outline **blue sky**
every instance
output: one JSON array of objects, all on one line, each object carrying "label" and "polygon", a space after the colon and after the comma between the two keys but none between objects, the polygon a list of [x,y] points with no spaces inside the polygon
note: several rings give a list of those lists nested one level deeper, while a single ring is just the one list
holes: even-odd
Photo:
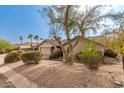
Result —
[{"label": "blue sky", "polygon": [[40,9],[42,9],[42,6],[0,6],[0,38],[3,38],[8,40],[13,43],[15,43],[19,42],[18,36],[23,36],[25,42],[26,41],[30,41],[27,38],[28,34],[38,35],[43,38],[47,38],[48,36],[48,30],[49,32],[48,26],[46,20],[42,17],[38,11]]},{"label": "blue sky", "polygon": [[[26,6],[2,6],[1,4],[0,9],[0,38],[6,39],[13,43],[19,43],[19,36],[23,36],[24,40],[24,42],[30,41],[27,38],[29,34],[38,35],[43,38],[48,38],[49,28],[47,24],[47,22],[44,17],[42,17],[38,11],[38,10],[42,9],[43,6],[35,6],[37,5],[29,6],[30,5]],[[124,10],[124,7],[122,6],[113,6],[113,9],[117,10],[116,11],[120,10]]]}]

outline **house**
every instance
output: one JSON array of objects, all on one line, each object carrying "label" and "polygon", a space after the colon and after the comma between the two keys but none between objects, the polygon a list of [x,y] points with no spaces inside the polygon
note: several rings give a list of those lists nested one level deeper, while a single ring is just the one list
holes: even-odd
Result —
[{"label": "house", "polygon": [[[59,45],[56,41],[51,39],[52,40],[49,39],[47,39],[43,41],[39,46],[39,51],[43,54],[43,58],[44,58],[48,59],[54,48],[59,47]],[[81,51],[85,46],[88,42],[89,41],[91,41],[91,39],[88,39],[84,38],[86,39],[81,39],[79,43],[74,47],[72,55],[75,55]],[[100,43],[102,42],[98,42],[94,41],[96,42],[94,46],[94,48],[95,48],[101,51],[104,51],[104,44]],[[72,46],[76,41],[77,37],[76,37],[72,39],[71,40]],[[65,50],[68,46],[67,42],[65,42],[65,40],[63,41],[62,42],[65,47]]]},{"label": "house", "polygon": [[[86,39],[81,39],[80,41],[73,49],[72,55],[75,55],[81,51],[81,50],[85,48],[90,41],[93,41],[90,39],[84,38]],[[100,42],[94,41],[95,43],[93,47],[98,50],[100,51],[104,51],[104,44],[103,44]],[[71,40],[72,45],[74,45],[74,43],[75,43],[77,38],[76,37],[72,39]],[[65,45],[64,43],[65,48],[69,46],[65,43]]]},{"label": "house", "polygon": [[59,45],[55,40],[51,39],[46,39],[40,44],[39,45],[39,51],[43,54],[43,58],[47,58],[45,59],[49,58],[50,54],[51,54],[53,49],[57,47],[59,47]]},{"label": "house", "polygon": [[38,45],[34,44],[32,46],[30,45],[22,44],[24,45],[19,45],[19,49],[22,50],[38,50]]}]

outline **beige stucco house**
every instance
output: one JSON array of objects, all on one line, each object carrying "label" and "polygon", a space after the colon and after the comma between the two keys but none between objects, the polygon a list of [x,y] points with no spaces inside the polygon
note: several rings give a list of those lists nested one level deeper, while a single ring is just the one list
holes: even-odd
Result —
[{"label": "beige stucco house", "polygon": [[[47,39],[43,41],[39,46],[39,51],[43,54],[43,58],[46,58],[47,59],[50,55],[52,51],[52,49],[59,46],[59,44],[54,40],[49,40]],[[80,42],[76,45],[78,46],[75,46],[73,50],[73,54],[71,55],[75,55],[81,51],[85,46],[88,42],[88,41],[92,41],[89,39],[84,39],[80,40]],[[98,42],[97,41],[94,47],[95,48],[101,51],[104,51],[104,45],[102,43]],[[71,41],[72,45],[73,44],[76,42],[76,38],[73,38]],[[63,43],[66,49],[67,46],[68,48],[68,46],[65,41]]]},{"label": "beige stucco house", "polygon": [[55,40],[53,40],[47,39],[43,41],[39,46],[39,51],[43,54],[43,58],[48,59],[53,49],[54,48],[58,46],[59,46]]}]

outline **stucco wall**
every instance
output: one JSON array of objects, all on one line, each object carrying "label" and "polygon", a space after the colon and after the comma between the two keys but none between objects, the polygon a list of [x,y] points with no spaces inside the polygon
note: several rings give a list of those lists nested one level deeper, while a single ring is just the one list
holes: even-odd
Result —
[{"label": "stucco wall", "polygon": [[[51,53],[51,48],[53,45],[52,44],[48,42],[44,42],[39,48],[39,51],[43,54],[43,58],[48,58]],[[85,47],[88,42],[88,40],[81,40],[78,44],[76,47],[75,45],[75,49],[74,47],[72,55],[76,55],[78,53]],[[97,50],[103,51],[103,47],[99,46],[101,45],[95,44],[94,48],[99,49]],[[71,42],[73,43],[71,44],[73,44],[77,41],[75,40]],[[65,49],[66,48],[69,46],[65,45]]]},{"label": "stucco wall", "polygon": [[43,53],[43,58],[49,59],[48,58],[51,53],[51,48],[53,45],[52,44],[48,42],[44,42],[39,48],[39,50],[41,53],[42,55]]},{"label": "stucco wall", "polygon": [[[85,47],[88,42],[87,40],[81,40],[78,44],[78,45],[74,47],[73,52],[72,56],[73,55],[76,55],[78,53]],[[95,44],[94,48],[99,49],[97,50],[103,51],[103,47],[99,46],[101,45]],[[72,41],[72,44],[76,43],[74,42],[76,41]],[[66,48],[69,46],[65,45]]]},{"label": "stucco wall", "polygon": [[45,42],[41,45],[39,46],[42,47],[51,47],[52,45],[52,44],[46,41],[47,42]]}]

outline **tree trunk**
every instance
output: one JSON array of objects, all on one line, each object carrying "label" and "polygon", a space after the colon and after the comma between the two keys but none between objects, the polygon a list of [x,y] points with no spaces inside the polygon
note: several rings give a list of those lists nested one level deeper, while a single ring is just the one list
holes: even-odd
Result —
[{"label": "tree trunk", "polygon": [[36,40],[37,44],[37,47],[39,45],[38,40]]},{"label": "tree trunk", "polygon": [[70,38],[70,34],[69,33],[70,31],[68,29],[68,23],[69,11],[71,6],[69,5],[67,5],[66,8],[64,16],[64,23],[63,24],[65,32],[66,35],[68,48],[65,50],[67,52],[63,52],[63,59],[64,63],[66,63],[72,65],[73,65],[72,55],[71,54],[72,50],[72,46]]},{"label": "tree trunk", "polygon": [[22,44],[22,39],[21,41],[21,46]]},{"label": "tree trunk", "polygon": [[122,57],[122,65],[124,71],[124,57]]},{"label": "tree trunk", "polygon": [[67,64],[73,65],[72,52],[72,47],[68,46],[70,47],[66,47],[68,48],[64,50],[66,52],[63,52],[63,62]]},{"label": "tree trunk", "polygon": [[66,54],[63,53],[63,62],[70,65],[73,65],[73,62],[72,55],[68,53]]},{"label": "tree trunk", "polygon": [[31,39],[31,48],[32,46],[32,37]]}]

